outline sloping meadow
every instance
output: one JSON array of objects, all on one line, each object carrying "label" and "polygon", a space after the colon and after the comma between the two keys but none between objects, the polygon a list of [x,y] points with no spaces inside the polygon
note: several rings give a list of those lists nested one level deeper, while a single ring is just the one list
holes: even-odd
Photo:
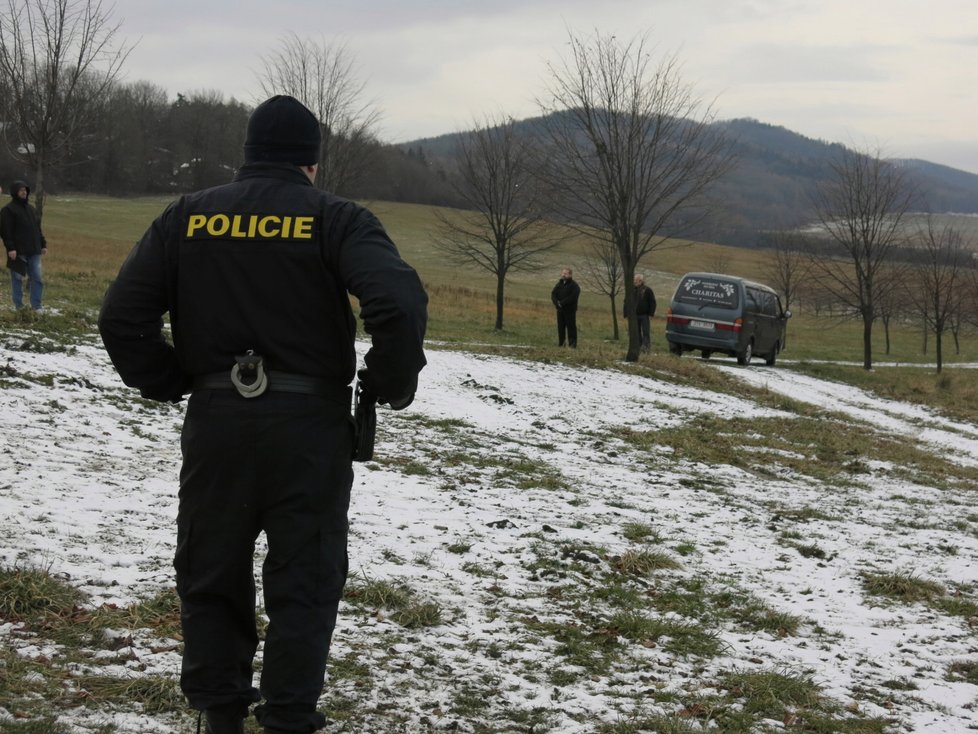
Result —
[{"label": "sloping meadow", "polygon": [[[777,369],[709,367],[727,374],[729,390],[699,388],[642,369],[598,370],[432,349],[416,403],[399,414],[382,409],[375,460],[357,467],[351,511],[351,571],[320,705],[335,732],[809,732],[966,731],[978,725],[978,646],[973,626],[978,616],[978,512],[972,499],[978,473],[978,430],[847,388]],[[5,732],[189,732],[197,724],[184,707],[176,684],[181,643],[171,571],[182,407],[149,404],[122,387],[93,340],[64,345],[26,331],[2,336],[0,494],[3,540],[0,546],[0,722]]]}]

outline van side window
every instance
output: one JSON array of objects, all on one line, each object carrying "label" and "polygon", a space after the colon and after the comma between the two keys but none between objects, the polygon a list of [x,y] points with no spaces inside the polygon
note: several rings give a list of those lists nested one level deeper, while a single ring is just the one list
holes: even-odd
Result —
[{"label": "van side window", "polygon": [[777,306],[777,299],[774,294],[765,292],[764,295],[763,311],[765,315],[776,317],[779,315],[779,310]]},{"label": "van side window", "polygon": [[746,288],[746,311],[756,313],[761,311],[760,304],[760,297],[763,295],[752,288]]}]

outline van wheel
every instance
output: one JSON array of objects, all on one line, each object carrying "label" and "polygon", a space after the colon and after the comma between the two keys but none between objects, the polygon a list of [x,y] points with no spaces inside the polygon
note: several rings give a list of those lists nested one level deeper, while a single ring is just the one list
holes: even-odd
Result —
[{"label": "van wheel", "polygon": [[736,358],[738,364],[746,366],[750,364],[753,356],[753,339],[747,343],[747,344],[742,352],[737,353]]},{"label": "van wheel", "polygon": [[670,353],[676,356],[681,356],[683,352],[681,346],[677,343],[669,342],[669,349]]},{"label": "van wheel", "polygon": [[774,346],[772,351],[766,356],[765,361],[766,366],[775,366],[776,362],[777,356],[780,350],[780,343],[776,343]]},{"label": "van wheel", "polygon": [[710,350],[702,350],[701,354],[703,359],[706,360],[710,359],[712,355],[712,351]]}]

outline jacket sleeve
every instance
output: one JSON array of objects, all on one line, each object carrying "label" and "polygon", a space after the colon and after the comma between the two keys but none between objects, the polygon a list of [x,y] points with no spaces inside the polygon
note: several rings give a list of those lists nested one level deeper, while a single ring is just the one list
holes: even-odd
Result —
[{"label": "jacket sleeve", "polygon": [[6,207],[3,207],[0,211],[0,238],[3,242],[5,251],[15,250],[12,226],[12,219]]},{"label": "jacket sleeve", "polygon": [[413,396],[416,390],[418,374],[427,362],[422,348],[426,327],[428,298],[418,275],[400,256],[395,246],[378,220],[367,210],[359,209],[347,228],[337,258],[340,276],[344,285],[359,301],[361,318],[373,344],[365,356],[369,387],[382,398],[395,403]]},{"label": "jacket sleeve", "polygon": [[648,288],[650,306],[649,313],[650,316],[654,316],[656,311],[657,305],[656,299],[654,293],[651,288]]},{"label": "jacket sleeve", "polygon": [[163,314],[168,310],[167,287],[168,282],[163,233],[173,207],[156,220],[129,254],[104,298],[98,321],[99,330],[107,352],[125,384],[138,389],[143,397],[152,400],[177,402],[189,389],[191,378],[182,371],[173,347],[163,336]]}]

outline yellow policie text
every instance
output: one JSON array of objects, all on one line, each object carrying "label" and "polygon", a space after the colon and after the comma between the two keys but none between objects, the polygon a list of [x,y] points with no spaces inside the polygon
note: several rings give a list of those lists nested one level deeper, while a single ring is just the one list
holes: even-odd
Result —
[{"label": "yellow policie text", "polygon": [[315,225],[315,216],[288,216],[253,214],[219,214],[191,214],[188,219],[186,234],[186,239],[208,239],[213,238],[309,240],[314,239]]}]

